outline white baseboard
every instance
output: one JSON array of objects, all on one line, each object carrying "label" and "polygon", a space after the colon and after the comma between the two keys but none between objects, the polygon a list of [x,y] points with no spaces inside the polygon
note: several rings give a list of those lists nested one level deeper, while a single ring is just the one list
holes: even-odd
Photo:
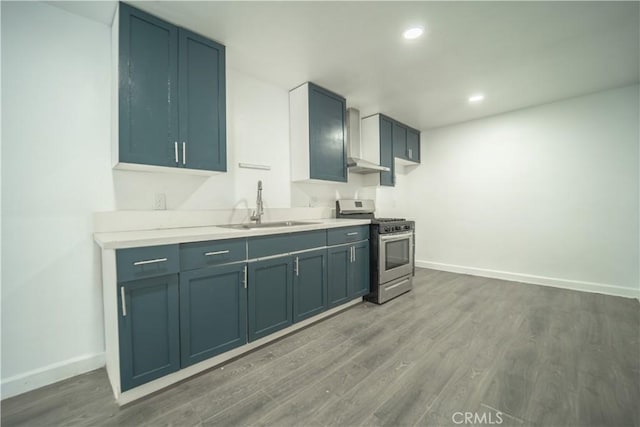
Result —
[{"label": "white baseboard", "polygon": [[471,267],[449,264],[419,260],[415,260],[416,267],[427,268],[437,270],[505,280],[521,282],[526,283],[567,289],[623,297],[640,299],[640,289],[636,289],[619,286],[590,282],[564,279],[533,275]]},{"label": "white baseboard", "polygon": [[97,369],[105,365],[105,357],[103,353],[80,356],[70,359],[11,377],[2,380],[0,393],[1,399],[4,399],[28,392],[35,389]]}]

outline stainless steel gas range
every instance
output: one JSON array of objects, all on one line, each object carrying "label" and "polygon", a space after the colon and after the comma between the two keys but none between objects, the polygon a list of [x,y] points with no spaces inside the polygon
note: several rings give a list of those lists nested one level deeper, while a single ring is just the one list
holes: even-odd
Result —
[{"label": "stainless steel gas range", "polygon": [[371,261],[370,276],[370,294],[365,297],[369,301],[381,304],[411,290],[415,269],[414,265],[415,235],[415,222],[400,218],[375,218],[375,205],[373,200],[348,200],[344,199],[336,201],[336,218],[360,218],[371,219],[370,240]]}]

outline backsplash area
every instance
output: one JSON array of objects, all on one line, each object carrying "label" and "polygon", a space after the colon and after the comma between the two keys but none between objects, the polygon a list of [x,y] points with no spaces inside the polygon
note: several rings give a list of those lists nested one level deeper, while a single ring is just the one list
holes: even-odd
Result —
[{"label": "backsplash area", "polygon": [[116,210],[153,210],[156,194],[163,194],[166,200],[166,210],[254,209],[255,205],[257,181],[262,179],[264,204],[266,208],[311,207],[334,207],[336,199],[345,198],[376,198],[376,188],[363,186],[361,175],[350,175],[348,183],[316,183],[290,182],[279,178],[277,170],[267,171],[240,169],[236,163],[231,165],[229,172],[210,176],[185,175],[161,173],[138,172],[113,170],[113,186]]},{"label": "backsplash area", "polygon": [[[185,210],[124,210],[108,212],[98,212],[93,215],[94,232],[110,232],[140,230],[147,230],[186,227],[201,227],[215,225],[249,222],[249,217],[253,209],[236,208],[238,209]],[[304,207],[302,208],[267,208],[264,213],[263,221],[300,220],[308,220],[330,218],[335,217],[335,208],[323,207],[312,208]]]},{"label": "backsplash area", "polygon": [[[286,220],[290,219],[301,220],[335,217],[335,200],[345,198],[363,198],[376,199],[376,187],[361,187],[361,177],[356,175],[349,178],[351,182],[343,184],[295,183],[286,182],[277,187],[270,178],[269,172],[238,169],[235,173],[242,174],[246,185],[242,188],[234,186],[232,180],[233,172],[208,177],[157,173],[134,172],[113,170],[116,211],[94,213],[94,232],[102,232],[205,226],[211,225],[249,222],[249,218],[256,205],[256,186],[258,179],[263,181],[263,198],[265,209],[264,221]],[[153,210],[155,194],[163,194],[166,199],[166,209]]]}]

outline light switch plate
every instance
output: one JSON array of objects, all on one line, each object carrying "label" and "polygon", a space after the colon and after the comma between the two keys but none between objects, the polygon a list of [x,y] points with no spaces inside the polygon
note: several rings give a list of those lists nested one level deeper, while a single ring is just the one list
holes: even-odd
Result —
[{"label": "light switch plate", "polygon": [[156,193],[155,196],[153,209],[156,210],[166,210],[166,194],[164,193]]}]

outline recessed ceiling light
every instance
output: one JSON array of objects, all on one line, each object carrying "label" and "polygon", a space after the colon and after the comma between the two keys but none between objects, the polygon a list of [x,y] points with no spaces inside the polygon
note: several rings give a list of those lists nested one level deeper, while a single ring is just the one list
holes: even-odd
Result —
[{"label": "recessed ceiling light", "polygon": [[468,102],[473,103],[478,103],[483,101],[485,97],[484,94],[474,94],[468,98]]},{"label": "recessed ceiling light", "polygon": [[419,27],[414,27],[407,29],[403,34],[404,38],[407,39],[415,39],[422,35],[423,33],[423,28]]}]

